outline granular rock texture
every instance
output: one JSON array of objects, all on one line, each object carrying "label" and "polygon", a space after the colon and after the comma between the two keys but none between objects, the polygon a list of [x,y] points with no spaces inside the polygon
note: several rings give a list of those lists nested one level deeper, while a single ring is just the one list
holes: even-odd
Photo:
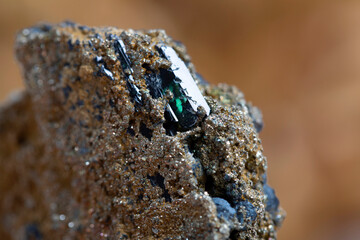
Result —
[{"label": "granular rock texture", "polygon": [[40,25],[19,32],[16,43],[16,54],[22,68],[27,90],[16,95],[0,109],[0,197],[0,238],[5,239],[275,239],[277,230],[285,216],[274,191],[266,182],[267,163],[258,133],[262,127],[262,117],[258,109],[247,103],[239,89],[225,85],[209,85],[197,74],[183,45],[171,39],[161,30],[136,31],[111,28],[92,28],[67,22],[57,25]]}]

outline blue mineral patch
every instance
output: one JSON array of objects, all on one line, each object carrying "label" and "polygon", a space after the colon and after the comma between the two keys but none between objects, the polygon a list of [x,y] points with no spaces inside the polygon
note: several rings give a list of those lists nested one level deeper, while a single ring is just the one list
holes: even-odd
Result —
[{"label": "blue mineral patch", "polygon": [[89,37],[95,38],[101,41],[103,41],[103,39],[99,33],[96,33],[91,36]]},{"label": "blue mineral patch", "polygon": [[89,27],[84,25],[80,25],[79,27],[78,25],[78,29],[80,29],[82,31],[88,31],[90,28]]},{"label": "blue mineral patch", "polygon": [[218,219],[219,218],[224,218],[224,219],[229,221],[234,215],[235,217],[236,212],[234,208],[232,208],[229,202],[222,198],[216,197],[212,198],[212,199],[216,206]]},{"label": "blue mineral patch", "polygon": [[262,176],[263,182],[265,185],[267,182],[267,175],[265,172]]},{"label": "blue mineral patch", "polygon": [[80,147],[79,150],[79,154],[83,155],[89,153],[90,151],[91,150],[85,147]]},{"label": "blue mineral patch", "polygon": [[111,107],[115,107],[116,106],[114,100],[110,99],[109,100],[109,104]]},{"label": "blue mineral patch", "polygon": [[197,158],[195,158],[195,162],[192,165],[192,169],[194,176],[198,179],[202,177],[203,177],[204,173],[203,167],[200,160]]},{"label": "blue mineral patch", "polygon": [[230,175],[226,174],[225,173],[224,179],[226,182],[230,182],[231,178],[232,179]]},{"label": "blue mineral patch", "polygon": [[72,51],[73,51],[75,46],[79,46],[80,45],[80,41],[77,39],[73,44],[70,38],[67,42],[69,50]]},{"label": "blue mineral patch", "polygon": [[60,23],[61,28],[62,27],[75,27],[76,25],[76,23],[70,20],[66,20]]},{"label": "blue mineral patch", "polygon": [[246,200],[241,200],[236,206],[237,213],[237,217],[240,223],[244,224],[244,212],[245,214],[245,218],[250,218],[250,219],[252,222],[256,220],[257,216],[256,210],[254,206],[248,201]]},{"label": "blue mineral patch", "polygon": [[83,100],[79,100],[75,103],[79,106],[83,106],[84,105],[84,101]]},{"label": "blue mineral patch", "polygon": [[40,33],[49,32],[52,28],[52,26],[48,24],[45,24],[41,26],[37,26],[25,29],[25,32],[36,34],[36,33]]},{"label": "blue mineral patch", "polygon": [[72,51],[74,47],[74,45],[72,43],[70,38],[67,42],[69,50]]},{"label": "blue mineral patch", "polygon": [[279,201],[275,194],[274,188],[273,190],[268,184],[264,184],[264,193],[267,199],[266,202],[266,211],[270,213],[273,218],[274,218],[278,209],[279,205]]},{"label": "blue mineral patch", "polygon": [[[234,183],[230,183],[226,185],[226,195],[234,202],[238,202],[242,200],[242,192],[240,188],[237,184]],[[225,175],[224,179],[227,181],[230,181],[229,178],[231,179],[230,177]]]},{"label": "blue mineral patch", "polygon": [[88,40],[88,44],[90,48],[91,47],[92,49],[93,45],[93,44],[91,40]]},{"label": "blue mineral patch", "polygon": [[70,86],[66,85],[62,90],[63,90],[63,92],[65,99],[68,99],[69,96],[71,91],[72,91],[72,88]]},{"label": "blue mineral patch", "polygon": [[95,115],[95,119],[98,121],[104,120],[103,119],[103,117],[102,116],[98,114],[99,115]]},{"label": "blue mineral patch", "polygon": [[39,240],[43,239],[43,237],[37,225],[35,224],[28,224],[25,229],[25,240]]},{"label": "blue mineral patch", "polygon": [[105,33],[105,35],[106,39],[110,41],[114,39],[116,39],[116,35],[110,34],[112,33],[108,34],[110,33]]}]

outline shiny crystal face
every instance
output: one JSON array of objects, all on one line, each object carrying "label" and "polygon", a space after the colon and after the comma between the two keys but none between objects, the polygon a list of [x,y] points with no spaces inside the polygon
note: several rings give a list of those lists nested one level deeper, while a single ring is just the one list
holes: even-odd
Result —
[{"label": "shiny crystal face", "polygon": [[161,71],[161,75],[163,91],[169,90],[173,94],[173,98],[170,100],[169,104],[172,110],[171,113],[173,119],[177,119],[182,128],[188,129],[194,126],[198,119],[198,114],[199,107],[202,107],[206,115],[210,115],[210,108],[205,100],[189,70],[184,63],[179,57],[173,48],[165,45],[159,45],[157,48],[161,56],[165,58],[171,62],[171,68]]},{"label": "shiny crystal face", "polygon": [[131,98],[135,101],[136,104],[141,104],[142,102],[141,94],[137,86],[135,85],[133,75],[133,70],[131,67],[131,63],[126,53],[126,50],[125,45],[122,40],[116,40],[114,44],[115,50],[118,53],[118,57],[121,63],[121,66],[125,75],[126,84],[128,89],[130,93]]},{"label": "shiny crystal face", "polygon": [[[201,107],[206,116],[210,114],[210,108],[200,91],[196,83],[189,70],[177,54],[173,48],[164,44],[156,45],[156,49],[162,58],[168,60],[171,64],[170,68],[167,69],[163,68],[156,72],[150,69],[150,73],[145,78],[149,90],[152,97],[155,98],[163,97],[167,91],[170,91],[173,97],[169,101],[165,110],[165,116],[166,122],[164,125],[168,135],[175,135],[177,131],[183,131],[188,130],[195,126],[198,121],[200,116],[199,111]],[[142,104],[141,94],[138,87],[134,84],[133,72],[129,58],[127,55],[125,45],[122,40],[116,40],[114,46],[121,64],[125,76],[127,87],[136,106]]]}]

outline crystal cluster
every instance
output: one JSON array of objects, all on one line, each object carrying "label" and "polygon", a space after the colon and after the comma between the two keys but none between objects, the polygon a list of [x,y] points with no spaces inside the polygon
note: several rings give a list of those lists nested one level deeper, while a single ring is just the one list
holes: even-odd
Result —
[{"label": "crystal cluster", "polygon": [[17,34],[16,53],[22,68],[27,90],[20,93],[0,109],[0,164],[0,195],[4,196],[0,204],[0,239],[197,239],[274,239],[285,215],[273,190],[267,183],[266,175],[267,165],[259,136],[263,124],[260,111],[245,101],[242,93],[237,88],[221,84],[216,86],[207,84],[195,70],[183,45],[171,39],[161,30],[148,30],[138,31],[113,28],[93,28],[67,22],[56,25],[41,25],[26,29]]}]

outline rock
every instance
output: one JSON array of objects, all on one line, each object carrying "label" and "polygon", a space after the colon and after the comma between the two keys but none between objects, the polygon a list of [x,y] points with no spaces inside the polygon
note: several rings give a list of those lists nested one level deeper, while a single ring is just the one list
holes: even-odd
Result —
[{"label": "rock", "polygon": [[162,30],[124,30],[110,27],[102,28],[92,28],[68,22],[55,25],[40,25],[20,31],[16,41],[16,54],[24,75],[26,89],[0,108],[0,162],[2,166],[0,173],[1,216],[0,235],[8,239],[24,239],[28,236],[37,239],[61,238],[70,239],[249,239],[274,239],[284,216],[282,209],[274,204],[263,178],[267,168],[267,163],[257,130],[260,117],[255,117],[239,89],[222,84],[216,86],[206,83],[195,70],[183,45],[174,41]]}]

